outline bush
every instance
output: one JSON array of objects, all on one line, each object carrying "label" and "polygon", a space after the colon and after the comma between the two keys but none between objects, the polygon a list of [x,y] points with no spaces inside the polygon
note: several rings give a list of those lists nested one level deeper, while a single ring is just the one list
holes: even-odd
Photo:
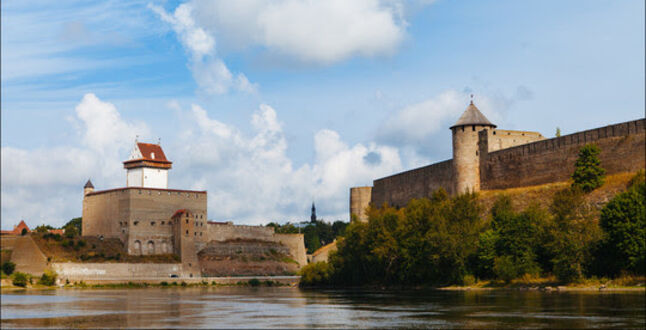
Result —
[{"label": "bush", "polygon": [[80,248],[85,247],[87,244],[85,240],[80,240],[77,242],[77,246]]},{"label": "bush", "polygon": [[464,276],[462,281],[462,285],[467,286],[471,286],[475,284],[476,283],[476,279],[473,275],[469,274],[468,274]]},{"label": "bush", "polygon": [[632,186],[626,191],[615,196],[601,211],[600,224],[606,235],[605,248],[609,253],[607,262],[610,266],[610,275],[615,275],[620,271],[625,270],[639,274],[646,274],[646,183],[642,181]]},{"label": "bush", "polygon": [[160,284],[162,285],[160,286],[168,286],[169,285],[168,282],[164,281],[163,280]]},{"label": "bush", "polygon": [[43,273],[38,283],[39,284],[48,286],[52,286],[56,284],[57,275],[55,272],[51,271],[48,270]]},{"label": "bush", "polygon": [[518,270],[511,256],[501,256],[495,258],[494,263],[494,272],[497,278],[501,279],[507,283],[508,283],[519,275]]},{"label": "bush", "polygon": [[62,246],[65,248],[67,248],[74,245],[74,242],[73,241],[65,240],[62,242]]},{"label": "bush", "polygon": [[13,285],[21,287],[26,287],[28,280],[28,275],[24,273],[20,272],[17,272],[13,274],[13,279],[12,281]]},{"label": "bush", "polygon": [[3,272],[7,275],[11,275],[14,272],[16,264],[10,261],[5,261],[2,265],[1,267]]},{"label": "bush", "polygon": [[317,262],[315,263],[311,263],[307,265],[300,270],[299,275],[301,275],[300,286],[307,286],[326,285],[330,283],[332,273],[332,269],[330,265],[326,262]]},{"label": "bush", "polygon": [[598,157],[600,150],[596,145],[591,144],[587,144],[580,149],[575,165],[575,170],[572,176],[573,182],[573,187],[576,187],[587,193],[603,185],[604,181],[605,171],[600,165],[600,161]]},{"label": "bush", "polygon": [[260,286],[261,284],[261,283],[258,279],[254,278],[250,280],[249,279],[248,283],[250,286],[255,287]]}]

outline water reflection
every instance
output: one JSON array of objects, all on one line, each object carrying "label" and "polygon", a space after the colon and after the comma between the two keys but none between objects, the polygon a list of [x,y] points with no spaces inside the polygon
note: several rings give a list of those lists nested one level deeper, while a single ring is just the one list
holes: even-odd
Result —
[{"label": "water reflection", "polygon": [[435,327],[467,328],[486,327],[508,328],[531,327],[587,328],[591,327],[642,328],[646,326],[644,293],[603,293],[593,292],[565,293],[501,291],[351,291],[345,290],[305,291],[294,288],[251,288],[239,287],[205,288],[157,288],[137,289],[25,291],[2,295],[2,327],[108,327],[197,328],[267,328],[338,327],[381,328],[404,327],[408,328]]}]

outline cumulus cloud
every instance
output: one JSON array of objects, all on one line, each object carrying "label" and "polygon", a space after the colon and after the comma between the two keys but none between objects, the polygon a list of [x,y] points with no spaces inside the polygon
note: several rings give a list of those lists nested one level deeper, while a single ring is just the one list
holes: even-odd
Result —
[{"label": "cumulus cloud", "polygon": [[113,186],[122,185],[124,181],[121,162],[131,147],[136,135],[144,137],[148,135],[149,130],[145,124],[127,121],[123,119],[113,104],[101,100],[95,95],[90,93],[85,95],[75,109],[74,126],[78,127],[81,143],[76,146],[57,146],[28,150],[6,146],[1,148],[2,158],[1,164],[3,176],[1,184],[2,196],[2,228],[9,228],[23,217],[30,224],[46,223],[58,226],[73,217],[80,215],[81,196],[82,186],[88,178],[103,186]]},{"label": "cumulus cloud", "polygon": [[190,56],[189,65],[196,81],[202,90],[210,94],[221,94],[233,89],[245,92],[253,92],[258,88],[242,73],[233,74],[216,50],[216,39],[220,50],[239,52],[247,49],[286,57],[293,61],[310,64],[330,64],[354,57],[373,57],[393,54],[405,38],[407,23],[404,13],[407,5],[426,5],[426,1],[408,2],[397,0],[334,0],[320,1],[298,0],[242,0],[234,1],[220,0],[214,1],[192,0],[177,6],[172,13],[159,6],[154,4],[147,5],[165,22],[170,24]]},{"label": "cumulus cloud", "polygon": [[[327,211],[323,214],[331,219],[347,219],[347,197],[349,186],[369,184],[375,178],[401,169],[401,161],[395,148],[371,144],[366,146],[361,144],[350,146],[343,142],[338,133],[330,130],[321,130],[314,135],[315,162],[295,168],[287,153],[288,146],[281,123],[275,110],[267,104],[261,104],[251,117],[252,134],[243,134],[239,129],[209,117],[208,112],[200,106],[194,105],[186,113],[191,120],[174,153],[185,155],[182,162],[175,162],[178,181],[209,192],[209,218],[259,224],[274,220],[302,219],[312,198]],[[374,163],[373,157],[377,157],[381,160]]]},{"label": "cumulus cloud", "polygon": [[209,94],[222,94],[227,92],[232,88],[244,92],[253,93],[256,89],[256,85],[251,83],[244,74],[240,73],[235,75],[230,71],[226,65],[217,55],[215,47],[215,40],[212,35],[203,28],[196,24],[194,17],[194,5],[187,3],[178,6],[173,13],[169,13],[161,7],[150,3],[148,7],[157,14],[162,20],[170,25],[177,35],[181,43],[190,55],[189,66],[191,68],[194,78],[201,90]]},{"label": "cumulus cloud", "polygon": [[[407,167],[421,166],[430,162],[451,158],[451,135],[448,128],[454,124],[467,107],[471,90],[467,88],[461,92],[454,90],[447,90],[437,95],[417,103],[403,107],[384,120],[377,131],[376,138],[378,142],[398,148],[407,161]],[[499,123],[502,117],[501,113],[507,110],[510,106],[509,99],[498,95],[491,96],[487,95],[478,95],[474,103],[488,119],[495,123]]]},{"label": "cumulus cloud", "polygon": [[[167,156],[175,163],[168,180],[171,188],[208,190],[209,219],[231,220],[237,223],[262,224],[270,221],[301,220],[308,211],[308,207],[313,199],[320,207],[321,215],[328,220],[348,219],[348,195],[350,186],[371,184],[372,179],[402,170],[398,149],[373,143],[348,145],[336,131],[322,130],[313,135],[315,156],[312,162],[295,167],[287,153],[288,147],[283,124],[274,108],[262,103],[250,118],[250,132],[217,120],[206,109],[194,104],[185,110],[175,101],[168,105],[173,107],[182,121],[172,142],[163,146]],[[72,124],[79,129],[80,142],[76,145],[27,150],[8,146],[2,147],[2,228],[9,228],[23,217],[31,226],[45,223],[58,226],[81,214],[82,187],[87,178],[91,178],[98,190],[125,186],[125,174],[121,163],[127,157],[137,134],[142,141],[151,134],[145,124],[123,118],[116,107],[92,94],[86,94],[75,108]]]}]

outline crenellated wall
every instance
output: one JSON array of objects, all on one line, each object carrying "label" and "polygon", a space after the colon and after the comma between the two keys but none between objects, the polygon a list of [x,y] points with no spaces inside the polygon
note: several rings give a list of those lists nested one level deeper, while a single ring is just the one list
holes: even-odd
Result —
[{"label": "crenellated wall", "polygon": [[373,184],[371,201],[372,205],[379,207],[386,203],[392,206],[399,207],[404,207],[410,199],[415,198],[430,197],[433,192],[440,188],[444,188],[449,194],[453,193],[453,178],[452,173],[453,169],[451,159],[441,162],[404,172],[380,179],[374,180]]},{"label": "crenellated wall", "polygon": [[579,149],[586,144],[595,144],[602,150],[599,156],[601,164],[608,174],[631,171],[636,171],[645,167],[646,160],[645,155],[646,149],[644,131],[644,119],[632,121],[584,131],[559,137],[535,142],[488,153],[483,147],[490,135],[486,132],[480,133],[480,154],[481,190],[503,189],[535,185],[568,180],[574,170],[574,164],[578,156]]},{"label": "crenellated wall", "polygon": [[[541,134],[536,132],[487,129],[477,131],[477,153],[478,157],[475,162],[479,164],[477,169],[479,173],[481,190],[503,189],[543,184],[568,180],[574,170],[574,165],[581,147],[588,143],[596,144],[601,150],[600,156],[601,164],[608,174],[624,172],[633,172],[646,167],[645,118],[580,132],[546,140]],[[391,206],[403,207],[413,198],[431,197],[432,192],[442,187],[450,194],[455,193],[455,180],[453,159],[375,180],[372,188],[371,205],[379,207],[385,203]],[[351,214],[353,204],[358,204],[358,196],[351,194]]]}]

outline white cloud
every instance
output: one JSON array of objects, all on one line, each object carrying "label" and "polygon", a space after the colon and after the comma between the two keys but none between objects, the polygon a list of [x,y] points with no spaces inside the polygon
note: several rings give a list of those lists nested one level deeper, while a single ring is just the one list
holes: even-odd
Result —
[{"label": "white cloud", "polygon": [[94,183],[103,186],[121,186],[125,182],[121,162],[131,147],[136,135],[144,137],[150,135],[146,124],[129,122],[123,119],[113,104],[102,101],[92,93],[85,95],[75,109],[76,117],[71,119],[73,126],[78,127],[81,143],[77,146],[57,146],[28,150],[6,146],[1,149],[3,178],[1,183],[2,197],[2,228],[9,228],[23,217],[31,224],[47,223],[58,226],[81,213],[80,207],[82,186],[89,177]]},{"label": "white cloud", "polygon": [[208,94],[221,94],[226,93],[232,88],[244,92],[251,93],[255,92],[256,88],[255,84],[250,83],[246,76],[241,73],[234,76],[223,61],[217,56],[215,46],[215,40],[210,33],[195,23],[194,16],[194,6],[188,3],[185,3],[178,6],[172,14],[166,12],[163,8],[149,3],[148,7],[158,14],[163,21],[170,24],[184,47],[189,52],[190,56],[189,66],[193,74],[194,78],[201,90]]},{"label": "white cloud", "polygon": [[257,89],[257,85],[249,82],[248,78],[242,73],[233,74],[229,69],[216,49],[216,39],[219,51],[262,50],[304,63],[329,64],[357,56],[370,57],[393,54],[404,40],[407,23],[403,16],[406,2],[397,0],[334,0],[320,1],[298,0],[262,0],[212,1],[194,0],[179,5],[171,14],[156,4],[147,5],[165,22],[170,24],[190,56],[189,63],[194,78],[201,90],[209,94],[222,94],[232,89],[253,94]]},{"label": "white cloud", "polygon": [[[287,153],[288,144],[276,112],[270,105],[261,104],[251,118],[252,134],[246,136],[238,129],[208,117],[207,111],[194,104],[186,117],[192,118],[174,153],[184,155],[182,162],[175,162],[176,167],[174,175],[178,182],[209,190],[209,218],[221,220],[232,220],[239,223],[265,223],[271,220],[286,220],[303,219],[313,198],[328,219],[347,219],[347,195],[350,186],[370,184],[373,179],[401,169],[401,162],[396,149],[382,146],[357,144],[351,147],[344,143],[336,131],[322,130],[315,134],[315,162],[295,168]],[[372,152],[379,160],[370,162],[364,159]]]}]

